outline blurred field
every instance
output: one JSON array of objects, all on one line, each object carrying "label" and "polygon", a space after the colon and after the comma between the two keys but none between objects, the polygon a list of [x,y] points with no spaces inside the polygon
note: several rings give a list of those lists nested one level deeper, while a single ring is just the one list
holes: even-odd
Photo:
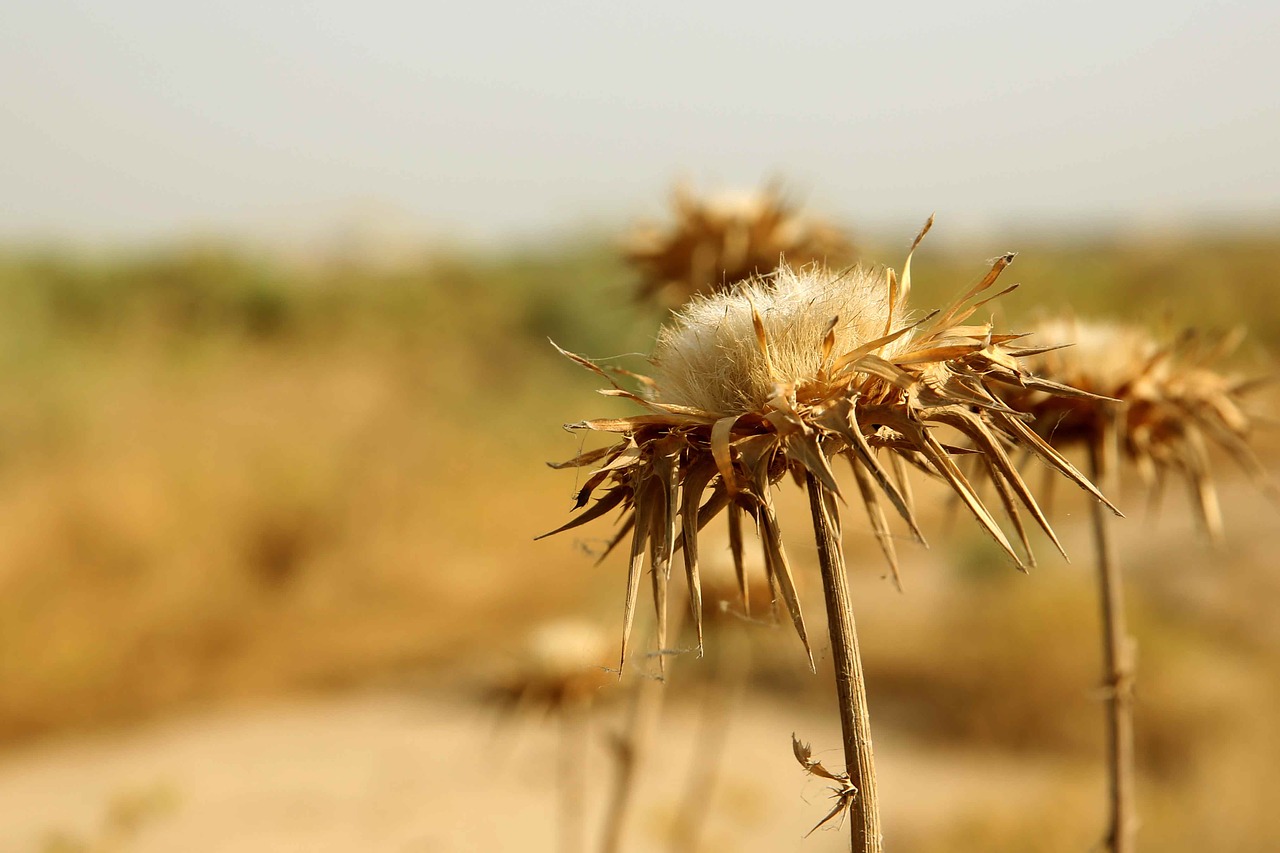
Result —
[{"label": "blurred field", "polygon": [[[40,776],[40,756],[138,731],[165,716],[310,695],[375,685],[421,703],[428,718],[491,714],[484,687],[515,660],[526,632],[547,618],[582,613],[614,631],[621,609],[622,577],[617,559],[595,568],[589,554],[606,527],[535,544],[531,538],[565,520],[575,475],[543,467],[579,449],[560,423],[626,409],[593,393],[594,379],[557,356],[545,339],[594,357],[643,353],[660,316],[629,305],[630,282],[606,244],[589,242],[501,254],[440,253],[388,267],[351,259],[311,264],[210,244],[113,257],[11,248],[0,254],[0,720],[0,788]],[[1101,830],[1097,631],[1083,507],[1064,492],[1056,511],[1077,562],[1067,567],[1041,543],[1042,569],[1021,578],[962,523],[947,530],[945,505],[929,513],[930,551],[908,550],[905,596],[891,590],[862,519],[850,521],[856,600],[885,775],[883,795],[904,851],[1086,850]],[[1221,463],[1229,546],[1215,553],[1198,542],[1181,494],[1171,494],[1154,528],[1135,494],[1124,502],[1134,631],[1140,643],[1139,725],[1145,847],[1167,851],[1275,850],[1280,824],[1267,793],[1280,788],[1280,647],[1277,513]],[[1028,244],[1009,274],[1024,287],[1004,301],[1009,325],[1043,307],[1222,326],[1245,323],[1252,334],[1240,363],[1263,372],[1280,346],[1280,231]],[[792,636],[760,627],[747,730],[765,732],[793,709],[802,735],[838,745],[822,724],[826,681],[808,675]],[[930,307],[978,278],[1003,245],[933,249],[926,242],[915,271],[917,305]],[[1007,807],[960,808],[939,767],[950,759],[956,768],[1018,768],[1038,781]],[[789,763],[789,723],[779,722],[775,742],[742,747],[781,756],[767,795],[750,788],[755,765],[728,757],[741,797],[810,796],[811,823],[823,815],[822,794]],[[691,715],[697,663],[682,658],[670,691],[676,714]],[[640,813],[659,823],[679,787],[673,784]],[[413,738],[476,736],[443,724],[414,730]],[[86,794],[69,793],[68,822],[84,827]],[[802,510],[784,501],[784,519],[804,543]],[[813,593],[811,547],[791,546]],[[513,801],[546,795],[517,773]],[[898,266],[902,248],[872,247],[869,258]],[[475,788],[476,820],[493,807],[494,792]],[[802,849],[838,849],[837,837],[818,834]],[[716,838],[749,849],[729,820]],[[0,803],[0,841],[19,815]],[[1280,463],[1275,436],[1262,436],[1271,468]],[[175,823],[203,788],[193,780]],[[56,814],[52,795],[26,814]],[[998,774],[975,771],[975,786],[995,785]],[[417,849],[390,833],[382,849]],[[923,503],[942,493],[919,483]]]}]

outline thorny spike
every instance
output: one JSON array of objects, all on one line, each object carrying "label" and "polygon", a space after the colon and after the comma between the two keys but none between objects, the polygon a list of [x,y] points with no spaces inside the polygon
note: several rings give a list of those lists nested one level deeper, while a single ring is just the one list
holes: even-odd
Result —
[{"label": "thorny spike", "polygon": [[846,407],[834,406],[824,414],[821,423],[845,438],[852,452],[849,458],[850,464],[855,464],[855,458],[863,464],[909,527],[914,538],[922,545],[926,544],[917,524],[910,501],[884,470],[861,432],[856,420],[856,403],[850,402]]},{"label": "thorny spike", "polygon": [[657,655],[660,679],[665,678],[666,666],[666,644],[668,624],[668,610],[667,606],[668,594],[669,574],[661,561],[662,544],[657,537],[650,537],[651,554],[650,561],[651,566],[650,573],[656,618]]},{"label": "thorny spike", "polygon": [[933,225],[935,216],[931,214],[912,243],[904,263],[899,299],[904,302],[909,298],[911,286],[911,263],[914,252],[920,244]]},{"label": "thorny spike", "polygon": [[1016,564],[1019,569],[1025,569],[1020,558],[983,504],[974,495],[972,487],[942,447],[924,426],[914,426],[914,432],[923,453],[943,477],[948,481],[983,528]]},{"label": "thorny spike", "polygon": [[892,268],[886,268],[885,273],[888,292],[888,306],[887,315],[884,331],[885,335],[889,334],[893,324],[895,309],[899,301],[900,296],[898,282],[895,272]]},{"label": "thorny spike", "polygon": [[804,647],[811,671],[816,672],[816,667],[808,638],[801,606],[790,565],[784,550],[776,516],[771,504],[767,501],[760,503],[760,529],[765,548],[766,563],[771,566],[771,573],[778,585],[795,628]]},{"label": "thorny spike", "polygon": [[903,589],[896,551],[884,511],[880,504],[876,494],[874,480],[864,466],[851,459],[852,468],[874,533],[890,567],[895,585],[900,593]]},{"label": "thorny spike", "polygon": [[750,617],[750,602],[748,581],[744,559],[741,508],[735,503],[731,503],[728,510],[728,527],[730,548],[735,571],[735,575],[741,594],[744,613]]},{"label": "thorny spike", "polygon": [[881,337],[863,344],[852,350],[841,355],[834,363],[831,370],[832,375],[837,375],[866,356],[871,355],[932,319],[939,312],[933,311],[916,321],[893,332],[887,332]]},{"label": "thorny spike", "polygon": [[1035,568],[1037,564],[1029,538],[1008,483],[1004,479],[1001,472],[990,457],[984,456],[978,456],[980,460],[985,463],[988,469],[990,479],[1007,515],[1014,527],[1026,559],[1025,566],[1017,566],[1021,570]]},{"label": "thorny spike", "polygon": [[975,296],[991,287],[1006,267],[1014,260],[1016,253],[1011,252],[1001,256],[994,261],[991,270],[975,285],[945,311],[935,325],[935,328],[945,328],[954,324],[961,322],[973,313],[976,306],[965,309],[965,304]]},{"label": "thorny spike", "polygon": [[574,517],[570,521],[556,529],[535,537],[535,541],[575,528],[607,513],[619,504],[626,496],[626,491],[622,489],[614,489],[598,500],[596,504],[584,512]]},{"label": "thorny spike", "polygon": [[829,322],[822,339],[822,356],[820,372],[821,377],[829,378],[832,371],[832,362],[836,340],[835,330],[840,320],[839,316],[834,316]]},{"label": "thorny spike", "polygon": [[701,583],[698,562],[698,537],[699,507],[702,494],[709,482],[716,475],[715,466],[704,463],[692,467],[686,475],[683,485],[681,509],[682,537],[691,608],[695,626],[698,658],[704,655],[704,644]]},{"label": "thorny spike", "polygon": [[[1065,559],[1067,555],[1048,519],[998,440],[987,429],[980,419],[968,414],[956,411],[945,415],[941,414],[934,417],[941,422],[949,424],[965,433],[976,444],[989,468],[990,477],[999,489],[1007,482],[1022,503],[1031,513],[1037,524],[1041,528]],[[1019,530],[1019,535],[1026,544],[1025,532],[1021,530],[1021,522],[1011,515],[1011,519]],[[1034,560],[1028,544],[1026,549],[1029,560],[1034,566]]]},{"label": "thorny spike", "polygon": [[652,522],[654,527],[651,537],[651,569],[653,578],[660,672],[665,674],[667,627],[667,593],[678,523],[677,506],[679,482],[679,459],[684,440],[676,434],[660,442],[655,451],[653,464],[658,485],[662,490],[657,513]]},{"label": "thorny spike", "polygon": [[1200,431],[1193,426],[1188,426],[1184,436],[1187,446],[1187,475],[1193,498],[1198,508],[1201,521],[1206,534],[1212,543],[1219,544],[1223,541],[1223,527],[1221,511],[1216,492],[1208,475],[1208,454]]},{"label": "thorny spike", "polygon": [[1068,476],[1075,483],[1105,505],[1116,517],[1124,517],[1123,513],[1118,510],[1110,500],[1105,497],[1091,481],[1086,478],[1067,460],[1019,419],[998,413],[996,413],[999,423],[1021,440],[1044,461]]},{"label": "thorny spike", "polygon": [[646,542],[651,532],[652,501],[648,497],[647,491],[652,488],[651,477],[646,477],[639,485],[639,494],[635,506],[633,539],[628,571],[627,589],[625,599],[622,643],[619,662],[619,679],[621,679],[626,661],[631,631],[633,626],[640,579],[643,568]]},{"label": "thorny spike", "polygon": [[[915,505],[912,487],[904,465],[904,458],[899,454],[890,454],[890,462],[895,481],[911,519],[915,519]],[[925,544],[922,536],[917,532],[921,544]]]},{"label": "thorny spike", "polygon": [[764,360],[769,375],[772,381],[777,381],[777,376],[771,356],[767,333],[762,318],[748,294],[748,301],[751,305],[752,320],[759,350]]}]

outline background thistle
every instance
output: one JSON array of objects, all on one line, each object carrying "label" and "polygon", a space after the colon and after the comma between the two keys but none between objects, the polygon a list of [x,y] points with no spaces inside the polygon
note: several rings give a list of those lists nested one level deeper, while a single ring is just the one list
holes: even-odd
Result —
[{"label": "background thistle", "polygon": [[[1098,490],[1002,402],[992,389],[996,385],[1032,387],[1057,394],[1085,394],[1026,374],[1017,360],[1036,351],[1010,345],[1015,336],[994,335],[989,325],[966,325],[1013,256],[1001,256],[984,278],[947,308],[917,319],[906,314],[911,258],[909,253],[900,283],[894,272],[858,267],[835,273],[819,266],[778,272],[690,302],[660,333],[653,357],[655,378],[642,378],[644,396],[615,386],[601,393],[629,398],[647,410],[644,415],[570,423],[567,428],[617,434],[619,441],[554,467],[596,466],[575,498],[580,515],[557,531],[568,530],[620,507],[625,517],[614,544],[631,535],[621,660],[625,664],[642,570],[649,559],[660,646],[665,644],[668,583],[676,551],[682,548],[699,647],[703,644],[697,531],[724,510],[750,515],[763,540],[767,578],[785,605],[813,667],[806,625],[772,497],[772,487],[789,474],[806,485],[822,572],[845,744],[847,790],[854,850],[882,849],[865,689],[840,545],[839,488],[831,462],[842,455],[851,465],[862,501],[895,574],[896,560],[880,499],[885,498],[921,539],[913,509],[875,452],[886,449],[948,482],[983,528],[1020,567],[1025,564],[934,432],[940,425],[964,433],[988,461],[1006,509],[1021,531],[1018,506],[1024,507],[1057,543],[1047,520],[1004,450],[1006,440],[1028,448],[1101,501]],[[564,354],[607,379],[606,371],[586,359]]]},{"label": "background thistle", "polygon": [[[1244,396],[1260,382],[1217,372],[1215,365],[1237,348],[1243,336],[1239,331],[1214,337],[1188,332],[1169,342],[1161,342],[1141,328],[1116,324],[1082,323],[1070,318],[1042,322],[1035,331],[1040,340],[1074,341],[1074,346],[1043,352],[1026,363],[1042,377],[1088,390],[1102,396],[1067,399],[1027,389],[1010,397],[1011,404],[1034,417],[1035,428],[1057,447],[1083,446],[1088,452],[1092,478],[1111,494],[1118,489],[1120,455],[1129,460],[1154,499],[1158,497],[1168,475],[1182,477],[1188,485],[1196,515],[1208,537],[1218,542],[1222,534],[1221,512],[1210,473],[1209,444],[1215,444],[1228,452],[1255,481],[1270,490],[1264,470],[1248,444],[1251,422],[1242,405]],[[1136,848],[1135,767],[1133,717],[1134,643],[1127,633],[1122,578],[1104,512],[1093,511],[1103,632],[1104,672],[1107,694],[1107,739],[1110,806],[1107,846],[1113,853],[1128,853]]]},{"label": "background thistle", "polygon": [[1252,423],[1244,405],[1246,396],[1268,380],[1222,372],[1218,365],[1238,348],[1244,337],[1241,330],[1211,336],[1192,330],[1163,342],[1142,328],[1118,324],[1056,319],[1039,322],[1032,330],[1039,341],[1073,342],[1071,346],[1044,352],[1025,364],[1037,375],[1118,400],[1119,407],[1097,398],[1066,399],[1029,390],[1008,399],[1013,406],[1034,416],[1037,429],[1057,446],[1095,446],[1105,438],[1102,434],[1114,417],[1118,448],[1156,502],[1170,476],[1185,480],[1201,527],[1210,538],[1220,542],[1223,531],[1222,517],[1211,475],[1210,446],[1225,450],[1260,487],[1272,491],[1264,469],[1249,445]]},{"label": "background thistle", "polygon": [[608,675],[603,665],[607,659],[604,637],[597,625],[581,621],[564,619],[540,624],[527,638],[519,669],[502,680],[498,686],[499,692],[515,711],[527,709],[553,713],[576,707],[585,707],[591,704],[600,688],[609,682]]},{"label": "background thistle", "polygon": [[678,185],[671,195],[675,221],[667,226],[639,225],[625,240],[623,256],[640,274],[639,297],[674,308],[696,294],[709,293],[775,269],[783,258],[793,266],[816,262],[835,265],[853,260],[855,250],[843,230],[812,214],[802,212],[773,186],[758,191],[723,193],[700,198],[684,185]]},{"label": "background thistle", "polygon": [[563,853],[576,853],[585,849],[585,791],[587,786],[585,754],[592,709],[600,689],[609,682],[607,671],[602,664],[606,658],[604,636],[596,625],[575,620],[559,620],[540,625],[527,639],[521,668],[499,684],[499,691],[504,703],[513,714],[522,711],[539,712],[556,718],[559,729],[557,768],[557,785],[559,789],[559,830],[558,849]]}]

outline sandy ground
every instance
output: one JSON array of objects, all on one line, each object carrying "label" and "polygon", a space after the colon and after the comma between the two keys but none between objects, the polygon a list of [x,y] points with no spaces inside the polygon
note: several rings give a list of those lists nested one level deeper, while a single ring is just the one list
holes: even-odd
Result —
[{"label": "sandy ground", "polygon": [[[162,792],[161,802],[126,842],[111,848],[139,853],[257,853],[365,851],[439,851],[556,850],[558,834],[557,771],[558,727],[532,720],[496,728],[493,711],[461,700],[384,693],[214,713],[150,726],[132,733],[63,741],[8,754],[0,768],[0,851],[48,851],[56,835],[84,839],[99,836],[106,811],[132,792]],[[790,753],[789,734],[795,728],[817,745],[835,746],[840,741],[833,725],[757,701],[738,708],[730,723],[727,762],[711,797],[701,850],[843,850],[843,833],[819,831],[806,841],[802,836],[826,811],[826,789],[815,780],[806,781]],[[1013,807],[1022,799],[1048,796],[1064,768],[952,753],[922,754],[889,731],[877,741],[886,825],[916,831],[983,804]],[[666,710],[627,834],[627,850],[666,849],[666,832],[684,794],[698,717],[694,707]],[[596,846],[610,765],[605,736],[617,719],[598,718],[588,735],[586,832]],[[838,750],[821,752],[839,764]]]}]

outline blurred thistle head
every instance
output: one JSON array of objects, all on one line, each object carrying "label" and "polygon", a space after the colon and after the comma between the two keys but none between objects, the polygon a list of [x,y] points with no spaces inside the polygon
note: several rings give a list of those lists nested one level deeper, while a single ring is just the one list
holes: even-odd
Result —
[{"label": "blurred thistle head", "polygon": [[527,638],[518,670],[502,683],[501,692],[516,705],[552,710],[588,702],[609,677],[605,665],[608,658],[607,642],[602,632],[596,625],[576,620],[560,620],[541,624]]},{"label": "blurred thistle head", "polygon": [[[753,278],[734,289],[693,299],[660,332],[654,355],[655,378],[642,378],[643,396],[614,385],[601,393],[629,398],[646,411],[631,417],[582,421],[566,428],[615,434],[618,442],[552,467],[595,467],[575,497],[579,515],[555,532],[570,529],[620,507],[623,523],[610,548],[630,535],[630,563],[623,638],[624,661],[644,560],[650,561],[660,644],[664,635],[667,581],[676,551],[682,549],[695,616],[702,610],[697,551],[699,530],[722,511],[751,517],[763,541],[766,573],[808,651],[806,628],[772,500],[772,488],[789,474],[820,486],[828,496],[843,497],[831,463],[840,456],[849,462],[859,498],[896,577],[896,556],[882,499],[902,517],[915,538],[923,541],[907,495],[881,459],[897,457],[948,483],[984,529],[1019,567],[1033,563],[1019,505],[1058,543],[1042,511],[1006,453],[1005,444],[1025,446],[1100,500],[1098,490],[998,397],[996,387],[1034,387],[1053,394],[1088,395],[1026,374],[1018,360],[1037,351],[1012,345],[1017,336],[995,334],[989,324],[969,324],[1013,255],[1000,256],[980,282],[945,309],[918,318],[907,313],[911,256],[909,252],[900,280],[893,271],[858,267],[835,272],[819,265]],[[1023,547],[1020,555],[954,461],[953,452],[974,453],[985,462]],[[938,428],[964,435],[972,445],[967,451],[942,443]],[[608,372],[583,357],[563,354],[612,382]],[[932,223],[931,218],[912,246],[912,253]]]},{"label": "blurred thistle head", "polygon": [[640,274],[639,298],[656,301],[666,307],[676,307],[695,295],[731,287],[755,275],[772,272],[784,258],[789,264],[800,266],[815,262],[837,264],[851,261],[855,250],[846,235],[838,228],[813,215],[802,212],[772,187],[757,191],[719,194],[701,198],[679,185],[673,193],[674,222],[665,228],[646,224],[635,229],[624,242],[624,257]]},{"label": "blurred thistle head", "polygon": [[1168,474],[1184,478],[1191,490],[1200,522],[1211,539],[1220,540],[1223,520],[1210,474],[1209,446],[1216,445],[1226,451],[1263,489],[1272,490],[1265,471],[1249,445],[1253,421],[1243,406],[1247,395],[1267,381],[1223,371],[1219,364],[1240,346],[1244,334],[1239,330],[1215,336],[1189,331],[1177,337],[1161,339],[1145,329],[1120,323],[1082,322],[1070,317],[1043,320],[1032,330],[1039,341],[1072,342],[1070,346],[1045,351],[1024,364],[1039,376],[1089,391],[1114,401],[1093,397],[1063,398],[1028,390],[1007,398],[1011,405],[1034,416],[1036,429],[1058,446],[1082,445],[1100,449],[1113,437],[1118,450],[1127,458],[1155,498]]}]

